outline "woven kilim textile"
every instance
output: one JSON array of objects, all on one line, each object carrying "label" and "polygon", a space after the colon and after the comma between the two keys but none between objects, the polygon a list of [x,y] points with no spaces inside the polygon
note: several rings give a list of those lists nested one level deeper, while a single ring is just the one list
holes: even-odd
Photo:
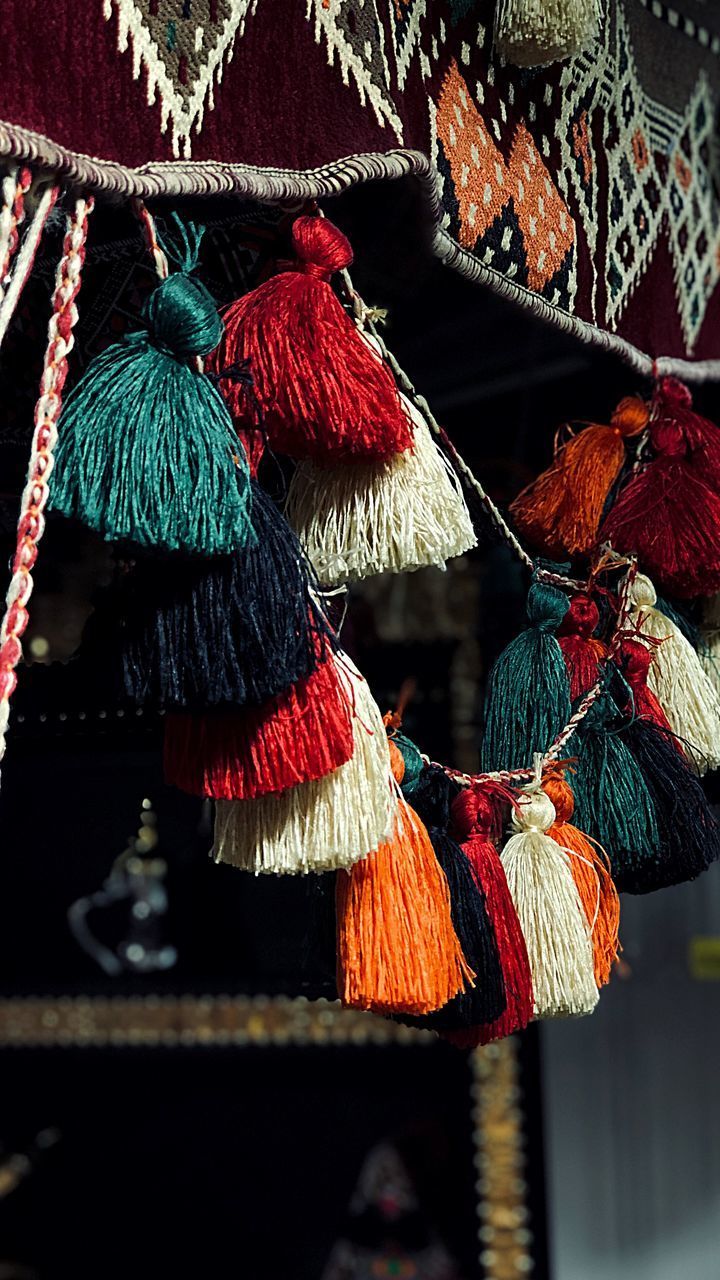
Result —
[{"label": "woven kilim textile", "polygon": [[677,0],[676,8],[657,0],[609,0],[599,41],[586,55],[534,73],[502,66],[492,50],[493,0],[84,0],[3,0],[3,38],[0,55],[0,151],[48,165],[86,185],[124,194],[179,194],[237,191],[268,201],[327,196],[368,178],[417,174],[433,220],[435,252],[467,276],[492,287],[579,336],[620,351],[637,368],[649,373],[653,362],[691,377],[720,375],[720,169],[717,140],[720,81],[720,7],[709,0]]}]

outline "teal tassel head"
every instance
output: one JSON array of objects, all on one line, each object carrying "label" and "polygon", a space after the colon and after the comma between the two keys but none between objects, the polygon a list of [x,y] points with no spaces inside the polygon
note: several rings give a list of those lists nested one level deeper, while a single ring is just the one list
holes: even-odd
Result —
[{"label": "teal tassel head", "polygon": [[563,655],[555,634],[569,607],[569,599],[562,590],[541,580],[536,575],[530,587],[527,604],[528,627],[508,645],[498,658],[490,674],[485,708],[485,729],[482,748],[482,767],[487,770],[522,768],[531,766],[535,752],[545,752],[570,719],[571,709],[569,680]]},{"label": "teal tassel head", "polygon": [[180,269],[156,287],[143,309],[144,328],[105,350],[93,360],[66,401],[59,423],[50,504],[64,515],[77,518],[108,540],[164,551],[209,556],[228,554],[252,540],[249,469],[224,401],[210,379],[196,369],[196,358],[214,349],[222,334],[222,323],[207,288],[187,273],[195,266],[202,231],[178,222],[181,250],[167,241],[164,247]]}]

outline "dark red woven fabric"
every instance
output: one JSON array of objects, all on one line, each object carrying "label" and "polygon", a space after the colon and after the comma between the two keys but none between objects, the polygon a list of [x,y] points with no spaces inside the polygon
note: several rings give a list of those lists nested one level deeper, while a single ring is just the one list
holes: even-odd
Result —
[{"label": "dark red woven fabric", "polygon": [[711,168],[719,83],[720,10],[697,0],[675,0],[673,7],[632,5],[609,0],[599,44],[576,60],[533,74],[502,66],[492,52],[493,0],[365,0],[310,0],[310,4],[250,0],[111,0],[80,6],[73,0],[4,0],[0,71],[0,153],[28,156],[92,184],[128,193],[242,191],[269,198],[322,196],[358,181],[413,171],[422,175],[436,229],[435,250],[460,270],[585,337],[622,349],[626,342],[650,356],[706,361],[720,355],[720,223],[717,188]]}]

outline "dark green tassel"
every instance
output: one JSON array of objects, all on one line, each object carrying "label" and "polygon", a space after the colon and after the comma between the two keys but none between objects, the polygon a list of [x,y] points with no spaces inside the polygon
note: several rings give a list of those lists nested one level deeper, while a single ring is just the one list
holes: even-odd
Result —
[{"label": "dark green tassel", "polygon": [[207,560],[172,558],[166,562],[146,557],[127,572],[89,622],[83,649],[85,661],[110,674],[112,681],[133,704],[199,711],[217,707],[239,707],[262,704],[314,670],[335,639],[311,596],[312,578],[296,537],[278,510],[256,481],[251,482],[256,538],[250,546],[232,556]]},{"label": "dark green tassel", "polygon": [[570,719],[571,711],[569,680],[563,655],[555,634],[569,607],[568,596],[554,586],[535,580],[529,589],[527,608],[530,626],[511,642],[498,658],[490,674],[487,693],[485,729],[482,747],[482,765],[485,770],[510,769],[531,766],[534,752],[545,752]]},{"label": "dark green tassel", "polygon": [[223,330],[213,299],[203,284],[186,274],[195,267],[202,231],[179,224],[184,241],[179,270],[156,288],[143,309],[145,329],[110,347],[93,360],[68,398],[60,416],[51,491],[51,505],[65,516],[78,518],[109,541],[133,543],[143,547],[210,556],[226,554],[245,545],[251,534],[249,471],[223,399],[209,378],[194,368],[194,357],[205,355],[218,346]]},{"label": "dark green tassel", "polygon": [[572,783],[575,796],[575,825],[585,833],[598,841],[610,858],[613,877],[619,886],[625,876],[635,876],[654,863],[659,843],[659,834],[655,808],[642,771],[620,732],[621,722],[618,710],[609,694],[604,692],[587,714],[577,735],[578,765]]}]

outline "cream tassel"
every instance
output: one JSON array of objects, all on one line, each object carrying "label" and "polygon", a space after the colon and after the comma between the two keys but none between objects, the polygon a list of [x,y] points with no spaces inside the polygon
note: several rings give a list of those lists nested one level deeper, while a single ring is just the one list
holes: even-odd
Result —
[{"label": "cream tassel", "polygon": [[720,697],[720,593],[706,600],[704,607],[703,617],[700,627],[700,640],[698,655],[702,666]]},{"label": "cream tassel", "polygon": [[[460,555],[476,545],[476,537],[458,478],[433,439],[424,418],[408,398],[401,394],[401,399],[414,428],[414,446],[385,463],[344,465],[322,468],[310,463],[300,463],[290,483],[285,515],[299,537],[321,583],[328,587],[386,572],[401,573],[429,566],[444,568],[447,559]],[[364,335],[369,344],[377,350],[375,341]]]},{"label": "cream tassel", "polygon": [[591,48],[598,35],[604,7],[603,0],[498,0],[495,30],[495,45],[504,60],[520,67],[541,67],[574,56]]},{"label": "cream tassel", "polygon": [[341,679],[353,709],[354,752],[350,761],[320,780],[301,784],[286,791],[243,801],[217,801],[213,859],[258,873],[293,874],[347,867],[364,858],[392,833],[398,801],[391,770],[388,741],[381,714],[363,677],[344,653],[336,658]]},{"label": "cream tassel", "polygon": [[657,697],[666,714],[672,730],[683,742],[691,762],[701,774],[720,765],[720,697],[693,647],[672,621],[655,607],[656,593],[650,578],[638,573],[630,587],[631,620],[642,634],[663,642],[655,647],[648,677],[648,686]]},{"label": "cream tassel", "polygon": [[546,832],[555,820],[555,807],[544,792],[522,794],[519,812],[513,814],[513,834],[505,846],[501,859],[526,943],[532,976],[536,1017],[579,1015],[590,1013],[598,1002],[598,992],[594,977],[594,963],[591,933],[573,875],[569,856]]}]

